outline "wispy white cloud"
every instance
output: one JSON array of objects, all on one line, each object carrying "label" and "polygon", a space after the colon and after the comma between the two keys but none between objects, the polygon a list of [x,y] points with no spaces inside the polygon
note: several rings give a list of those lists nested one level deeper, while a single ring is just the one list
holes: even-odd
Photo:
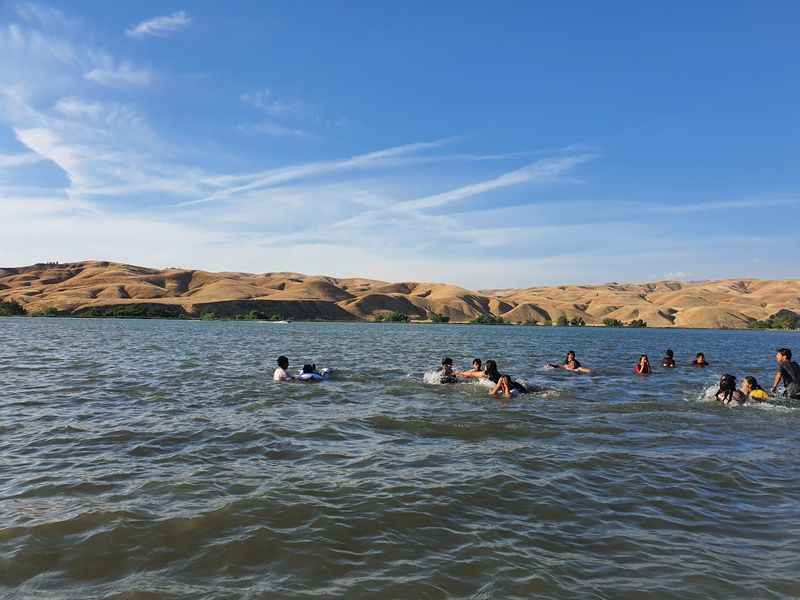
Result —
[{"label": "wispy white cloud", "polygon": [[143,86],[149,85],[153,79],[153,75],[148,69],[134,66],[129,61],[124,61],[116,62],[107,55],[100,55],[97,66],[85,73],[84,78],[99,84],[110,87]]},{"label": "wispy white cloud", "polygon": [[302,129],[291,127],[269,120],[263,120],[256,123],[238,126],[238,130],[244,133],[255,134],[277,137],[290,137],[304,139],[309,139],[317,136]]},{"label": "wispy white cloud", "polygon": [[485,181],[457,188],[449,191],[404,202],[394,208],[401,210],[409,210],[430,209],[491,191],[534,181],[542,182],[552,181],[578,165],[592,159],[595,155],[583,154],[583,155],[549,158],[541,160],[514,171],[509,172]]},{"label": "wispy white cloud", "polygon": [[126,35],[133,38],[142,38],[150,36],[155,37],[164,37],[168,35],[182,30],[188,27],[191,22],[191,17],[184,11],[180,11],[169,15],[160,16],[143,21],[126,31]]},{"label": "wispy white cloud", "polygon": [[124,105],[97,101],[89,101],[73,96],[68,96],[58,100],[54,106],[55,111],[67,117],[75,119],[84,119],[93,123],[101,123],[111,127],[123,127],[128,128],[136,126],[144,126],[144,118],[130,107]]},{"label": "wispy white cloud", "polygon": [[82,159],[88,158],[79,150],[66,144],[52,130],[41,128],[15,130],[17,139],[44,159],[51,161],[59,167],[69,178],[72,184],[79,186],[86,182],[81,175],[81,169]]},{"label": "wispy white cloud", "polygon": [[33,3],[34,2],[21,2],[15,6],[16,13],[21,19],[27,22],[47,28],[72,28],[77,26],[78,20],[67,17],[64,13],[54,8]]},{"label": "wispy white cloud", "polygon": [[496,190],[531,183],[553,182],[578,165],[592,159],[596,155],[578,155],[543,159],[519,169],[483,181],[452,189],[444,192],[415,199],[389,203],[375,210],[361,212],[341,221],[326,224],[327,230],[362,228],[376,226],[390,219],[413,221],[430,221],[433,217],[425,211]]},{"label": "wispy white cloud", "polygon": [[800,205],[800,197],[792,197],[788,198],[761,198],[721,201],[699,201],[688,204],[684,203],[666,202],[646,207],[648,212],[678,215],[690,214],[702,212],[749,209],[758,209],[770,206],[791,205]]},{"label": "wispy white cloud", "polygon": [[[66,65],[78,65],[80,61],[79,52],[73,43],[62,38],[45,34],[38,30],[24,28],[17,24],[12,23],[0,28],[0,46],[7,60],[12,60],[18,57],[25,56],[29,61],[47,61],[59,63]],[[13,63],[3,61],[2,70],[12,69]],[[21,73],[15,68],[12,72]],[[19,68],[24,65],[15,65]]]},{"label": "wispy white cloud", "polygon": [[355,156],[347,159],[309,163],[246,175],[207,179],[208,183],[216,183],[222,186],[233,184],[205,197],[181,203],[181,207],[228,199],[239,194],[276,185],[344,171],[384,166],[386,161],[407,155],[411,155],[425,150],[440,147],[452,141],[452,139],[443,139],[432,142],[422,142],[398,146]]},{"label": "wispy white cloud", "polygon": [[0,154],[0,168],[11,168],[33,164],[42,161],[42,157],[35,153],[27,152],[28,153],[6,154]]},{"label": "wispy white cloud", "polygon": [[[150,70],[125,60],[118,60],[106,51],[90,44],[78,28],[65,26],[57,16],[30,18],[32,24],[14,23],[0,26],[0,79],[0,85],[7,89],[12,86],[20,87],[33,92],[51,92],[54,87],[75,88],[75,74],[81,75],[84,80],[111,87],[124,86],[141,86],[150,84],[155,78]],[[28,5],[30,11],[36,5]]]},{"label": "wispy white cloud", "polygon": [[323,118],[318,108],[309,102],[294,100],[287,100],[276,95],[272,90],[266,88],[259,90],[244,93],[239,96],[242,104],[266,114],[269,118],[252,123],[248,123],[237,127],[240,132],[252,134],[258,134],[276,137],[289,137],[308,140],[315,139],[321,139],[320,130],[334,126],[338,127],[346,121],[340,118],[333,121]]},{"label": "wispy white cloud", "polygon": [[314,116],[313,107],[307,103],[296,101],[288,101],[277,97],[269,88],[257,91],[244,93],[240,97],[241,102],[246,105],[263,111],[272,116],[309,117]]},{"label": "wispy white cloud", "polygon": [[66,97],[56,102],[52,110],[39,111],[27,104],[11,115],[17,140],[44,159],[50,161],[62,171],[69,181],[68,193],[70,198],[137,195],[157,193],[167,197],[196,197],[209,192],[212,188],[201,183],[204,174],[193,169],[174,164],[169,158],[170,151],[151,131],[140,115],[124,105]]}]

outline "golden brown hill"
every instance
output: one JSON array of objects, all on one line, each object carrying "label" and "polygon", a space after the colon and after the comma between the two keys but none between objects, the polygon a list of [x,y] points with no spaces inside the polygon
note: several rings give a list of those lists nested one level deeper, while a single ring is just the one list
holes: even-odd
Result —
[{"label": "golden brown hill", "polygon": [[197,316],[210,311],[223,316],[241,314],[252,310],[297,319],[360,320],[397,310],[417,319],[430,319],[433,313],[448,316],[452,322],[465,322],[482,315],[493,315],[515,323],[556,321],[561,315],[569,319],[580,317],[589,325],[600,325],[606,317],[626,322],[643,318],[649,326],[678,327],[743,328],[755,320],[764,319],[784,308],[800,314],[800,280],[730,280],[690,283],[667,281],[652,283],[538,287],[508,290],[474,291],[447,284],[410,282],[392,283],[368,279],[309,276],[298,273],[220,273],[172,268],[160,270],[109,262],[89,261],[69,264],[42,264],[25,267],[0,269],[0,301],[18,300],[30,314],[55,310],[62,314],[77,314],[93,309],[103,310],[123,305],[166,307],[171,311]]}]

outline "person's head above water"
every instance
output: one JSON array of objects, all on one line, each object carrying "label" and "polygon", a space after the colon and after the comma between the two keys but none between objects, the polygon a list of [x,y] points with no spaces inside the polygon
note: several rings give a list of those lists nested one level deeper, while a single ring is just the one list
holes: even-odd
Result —
[{"label": "person's head above water", "polygon": [[719,388],[718,394],[720,392],[730,393],[736,389],[736,376],[729,374],[723,374],[720,379]]},{"label": "person's head above water", "polygon": [[669,358],[673,358],[674,357],[674,353],[672,349],[667,349],[665,353],[665,356]]},{"label": "person's head above water", "polygon": [[776,354],[776,362],[787,362],[792,360],[792,353],[791,349],[784,347],[777,349]]},{"label": "person's head above water", "polygon": [[571,350],[567,352],[565,362],[571,362],[575,360],[576,359],[576,355],[574,351]]},{"label": "person's head above water", "polygon": [[449,375],[453,374],[453,360],[449,357],[444,357],[441,362],[440,372]]},{"label": "person's head above water", "polygon": [[310,374],[315,372],[316,368],[315,364],[304,364],[302,368],[302,373],[305,374]]},{"label": "person's head above water", "polygon": [[700,363],[701,363],[705,362],[705,358],[704,353],[700,352],[696,353],[695,362]]},{"label": "person's head above water", "polygon": [[498,374],[498,369],[496,361],[490,359],[485,362],[484,370],[487,375],[491,377],[492,376]]},{"label": "person's head above water", "polygon": [[644,354],[641,354],[639,360],[639,365],[643,367],[649,367],[649,359],[648,355]]},{"label": "person's head above water", "polygon": [[742,386],[744,389],[745,393],[749,393],[753,391],[762,389],[758,383],[755,377],[751,376],[747,376],[743,378]]},{"label": "person's head above water", "polygon": [[289,364],[289,359],[285,356],[279,356],[277,360],[277,364],[280,368],[284,369],[288,368]]},{"label": "person's head above water", "polygon": [[472,362],[473,369],[476,371],[480,371],[482,367],[482,363],[481,359],[477,358],[474,358]]}]

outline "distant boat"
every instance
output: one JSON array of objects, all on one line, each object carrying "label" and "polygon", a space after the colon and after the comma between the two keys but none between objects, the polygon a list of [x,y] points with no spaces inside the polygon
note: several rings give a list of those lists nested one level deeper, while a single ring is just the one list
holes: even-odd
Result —
[{"label": "distant boat", "polygon": [[260,323],[269,324],[289,324],[290,322],[291,321],[283,320],[275,321],[269,320],[265,320],[267,321],[259,321]]}]

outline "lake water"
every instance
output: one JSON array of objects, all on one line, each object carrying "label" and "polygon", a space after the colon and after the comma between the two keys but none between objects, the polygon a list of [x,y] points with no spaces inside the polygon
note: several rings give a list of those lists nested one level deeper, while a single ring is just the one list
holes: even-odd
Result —
[{"label": "lake water", "polygon": [[[721,372],[755,375],[764,385],[772,381],[774,348],[786,344],[800,353],[800,334],[774,332],[461,326],[44,319],[0,319],[0,596],[15,598],[500,598],[800,598],[800,409],[720,406],[706,398]],[[556,391],[500,402],[475,385],[426,385],[421,378],[446,355],[466,367],[473,357],[495,358],[503,371]],[[276,355],[287,354],[296,368],[305,358],[335,369],[335,380],[321,384],[274,384],[271,377]],[[713,365],[704,371],[684,367],[642,378],[632,374],[632,365],[642,351],[656,361],[668,346],[684,366],[700,350]],[[596,376],[579,376],[543,368],[572,348]]]}]

